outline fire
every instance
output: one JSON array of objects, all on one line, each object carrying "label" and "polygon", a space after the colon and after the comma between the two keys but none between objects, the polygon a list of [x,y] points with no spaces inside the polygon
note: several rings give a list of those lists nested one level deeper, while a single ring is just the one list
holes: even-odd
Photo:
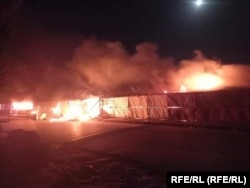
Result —
[{"label": "fire", "polygon": [[199,91],[204,90],[208,91],[209,90],[213,90],[217,89],[221,87],[223,83],[223,79],[221,78],[217,75],[209,73],[204,73],[192,77],[186,82],[188,86],[189,89]]},{"label": "fire", "polygon": [[204,74],[200,76],[195,80],[194,84],[198,91],[199,90],[212,90],[217,88],[222,85],[223,81],[222,80],[219,76],[212,74]]},{"label": "fire", "polygon": [[86,107],[87,112],[88,113],[86,113],[89,119],[92,119],[98,117],[100,114],[99,102],[99,98],[95,97],[93,98],[91,98],[84,100],[87,104],[87,109]]},{"label": "fire", "polygon": [[12,104],[13,110],[32,110],[33,108],[33,102],[29,101],[25,101],[21,102],[13,102]]},{"label": "fire", "polygon": [[82,111],[81,106],[74,102],[75,101],[70,101],[69,106],[64,116],[65,119],[68,120],[72,120],[76,119],[77,120],[81,120],[83,118],[83,114]]},{"label": "fire", "polygon": [[187,91],[187,90],[186,86],[182,84],[180,87],[180,92],[182,92],[182,93]]},{"label": "fire", "polygon": [[100,113],[99,104],[99,98],[95,98],[97,97],[93,98],[89,98],[84,100],[76,100],[68,101],[68,103],[66,106],[61,104],[60,102],[53,108],[52,109],[53,114],[58,116],[59,114],[59,117],[55,118],[51,118],[50,121],[67,121],[72,120],[87,121],[94,118],[98,117]]},{"label": "fire", "polygon": [[52,108],[52,112],[56,115],[60,115],[61,114],[60,103],[59,103],[55,106],[57,107]]}]

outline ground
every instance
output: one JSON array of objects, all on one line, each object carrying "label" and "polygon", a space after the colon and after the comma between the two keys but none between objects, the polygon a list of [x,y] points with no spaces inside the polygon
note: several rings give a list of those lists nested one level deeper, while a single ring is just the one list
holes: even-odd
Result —
[{"label": "ground", "polygon": [[121,187],[143,187],[147,188],[160,187],[165,187],[165,178],[160,176],[142,163],[124,159],[109,155],[98,153],[77,147],[75,144],[59,145],[52,145],[34,144],[26,143],[24,148],[23,143],[21,148],[15,143],[8,144],[6,148],[6,140],[1,139],[1,146],[2,153],[1,160],[1,183],[0,187],[38,187],[45,188],[88,187],[112,188]]},{"label": "ground", "polygon": [[[98,129],[94,126],[100,126],[97,122],[88,128],[85,127],[84,132],[78,138],[67,129],[67,134],[62,133],[58,136],[54,138],[51,137],[51,133],[55,133],[53,129],[58,126],[62,131],[64,123],[59,124],[44,122],[37,122],[28,120],[16,120],[3,125],[1,129],[6,130],[0,134],[0,147],[1,151],[0,162],[1,169],[0,178],[0,187],[35,187],[48,188],[53,187],[57,188],[70,187],[105,187],[109,188],[124,187],[165,187],[165,179],[141,162],[115,156],[82,148],[81,142],[85,140],[108,132],[117,131],[122,131],[125,127],[111,124],[105,128],[103,123]],[[75,122],[71,122],[70,127],[76,127]],[[135,125],[126,126],[129,128],[137,127],[136,123]],[[39,125],[44,126],[39,128]],[[46,127],[47,124],[51,127]]]},{"label": "ground", "polygon": [[131,123],[105,122],[95,122],[83,123],[73,122],[61,123],[39,122],[31,121],[13,121],[2,126],[6,132],[2,133],[0,145],[1,149],[0,164],[1,168],[0,177],[1,187],[40,187],[44,188],[57,187],[142,187],[166,187],[166,173],[173,171],[245,171],[250,170],[250,152],[248,149],[250,145],[250,132],[243,130],[230,130],[202,128],[195,128],[191,126],[184,127],[169,125]]},{"label": "ground", "polygon": [[47,182],[50,187],[108,187],[106,188],[127,187],[165,187],[165,179],[159,176],[141,163],[137,162],[130,161],[123,159],[118,159],[117,157],[109,156],[80,149],[68,149],[58,147],[55,152],[56,152],[55,156],[51,159],[47,167],[42,170],[45,178],[51,181]]}]

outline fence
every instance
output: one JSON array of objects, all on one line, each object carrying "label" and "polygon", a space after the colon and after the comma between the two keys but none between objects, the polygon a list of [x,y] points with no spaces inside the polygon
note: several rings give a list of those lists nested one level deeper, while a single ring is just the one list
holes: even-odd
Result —
[{"label": "fence", "polygon": [[190,93],[178,93],[156,94],[141,95],[124,97],[102,98],[100,107],[103,114],[103,117],[141,119],[146,120],[161,120],[174,121],[197,122],[224,122],[228,123],[233,122],[243,122],[250,123],[250,90],[226,90],[224,91],[196,92]]}]

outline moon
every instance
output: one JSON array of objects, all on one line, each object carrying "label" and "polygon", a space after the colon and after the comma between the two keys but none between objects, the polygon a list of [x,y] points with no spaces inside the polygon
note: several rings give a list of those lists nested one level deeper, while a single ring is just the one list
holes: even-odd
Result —
[{"label": "moon", "polygon": [[201,0],[197,0],[196,2],[196,6],[201,6],[203,3],[203,1]]}]

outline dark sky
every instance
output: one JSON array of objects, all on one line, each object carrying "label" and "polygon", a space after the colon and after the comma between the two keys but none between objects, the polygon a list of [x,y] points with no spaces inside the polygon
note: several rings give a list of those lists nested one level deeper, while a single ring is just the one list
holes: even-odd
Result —
[{"label": "dark sky", "polygon": [[93,35],[102,40],[110,40],[121,41],[128,50],[133,50],[134,46],[139,43],[146,41],[158,43],[160,54],[166,56],[172,56],[178,59],[188,58],[192,56],[193,50],[199,49],[210,58],[216,57],[221,58],[223,62],[244,63],[250,62],[250,39],[249,35],[250,31],[250,0],[204,0],[205,4],[200,7],[196,7],[193,0],[151,0],[147,1],[141,0],[51,0],[27,0],[23,2],[20,13],[25,20],[30,20],[45,30],[54,33],[66,33],[87,36]]}]

